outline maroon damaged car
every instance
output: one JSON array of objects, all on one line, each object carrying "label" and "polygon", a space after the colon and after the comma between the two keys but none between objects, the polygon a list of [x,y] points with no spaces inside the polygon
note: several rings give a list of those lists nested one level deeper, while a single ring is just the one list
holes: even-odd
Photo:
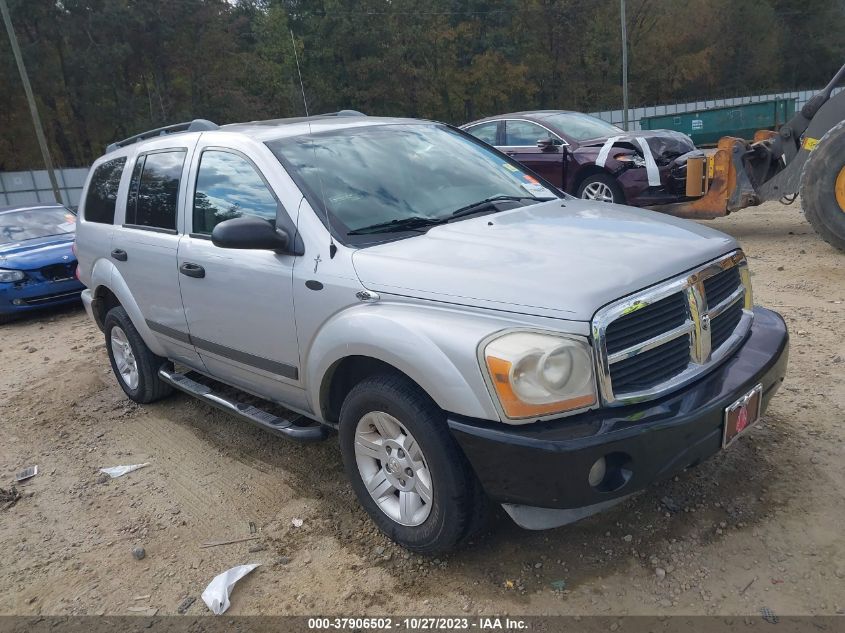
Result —
[{"label": "maroon damaged car", "polygon": [[686,200],[686,161],[689,156],[701,154],[687,135],[669,130],[627,132],[607,122],[583,113],[557,110],[521,112],[490,117],[462,125],[462,129],[511,156],[568,193],[582,198],[640,206],[652,206]]}]

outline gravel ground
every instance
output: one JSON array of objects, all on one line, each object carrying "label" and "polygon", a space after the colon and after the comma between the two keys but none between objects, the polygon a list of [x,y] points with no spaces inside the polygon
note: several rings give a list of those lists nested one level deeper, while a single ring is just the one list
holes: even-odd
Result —
[{"label": "gravel ground", "polygon": [[[763,422],[725,452],[673,480],[656,485],[623,505],[574,525],[546,532],[524,532],[500,514],[478,540],[452,556],[431,560],[408,554],[377,533],[356,503],[343,475],[335,438],[318,445],[297,445],[275,438],[182,395],[142,408],[127,400],[110,373],[101,334],[78,308],[4,325],[0,344],[0,487],[9,500],[16,470],[38,463],[40,474],[17,487],[20,499],[0,506],[0,614],[70,614],[209,613],[198,596],[213,576],[234,565],[254,562],[262,565],[235,588],[229,614],[710,614],[758,614],[765,606],[778,615],[845,613],[845,461],[843,457],[845,394],[845,343],[841,334],[845,305],[845,256],[818,239],[796,205],[767,204],[709,224],[739,237],[750,259],[757,302],[781,311],[793,334],[788,377]],[[114,480],[99,477],[98,467],[145,462],[151,466]],[[199,547],[205,540],[252,538],[211,548]]]}]

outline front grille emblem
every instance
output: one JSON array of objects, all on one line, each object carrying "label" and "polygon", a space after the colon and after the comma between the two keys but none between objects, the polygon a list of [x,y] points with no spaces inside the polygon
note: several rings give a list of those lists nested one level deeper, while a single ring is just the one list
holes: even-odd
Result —
[{"label": "front grille emblem", "polygon": [[690,284],[686,291],[689,306],[690,316],[693,325],[691,334],[690,349],[691,361],[697,364],[705,364],[710,358],[712,349],[711,342],[710,317],[707,311],[707,304],[703,281],[696,276],[689,279]]}]

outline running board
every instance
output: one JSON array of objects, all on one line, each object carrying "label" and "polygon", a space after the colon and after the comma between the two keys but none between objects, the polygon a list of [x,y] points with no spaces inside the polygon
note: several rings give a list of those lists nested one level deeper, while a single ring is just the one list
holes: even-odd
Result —
[{"label": "running board", "polygon": [[328,428],[316,422],[308,426],[298,426],[288,419],[282,418],[252,405],[240,402],[216,392],[210,387],[193,379],[185,374],[163,368],[159,370],[158,375],[163,381],[184,392],[206,403],[238,416],[267,431],[276,435],[302,442],[308,442],[324,440],[328,435]]}]

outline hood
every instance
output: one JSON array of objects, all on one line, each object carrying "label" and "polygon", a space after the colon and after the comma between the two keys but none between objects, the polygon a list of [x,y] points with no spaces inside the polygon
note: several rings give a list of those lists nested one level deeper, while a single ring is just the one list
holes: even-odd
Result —
[{"label": "hood", "polygon": [[587,321],[605,304],[679,274],[739,247],[732,237],[693,222],[638,209],[583,200],[556,200],[434,227],[425,234],[358,250],[353,255],[353,263],[362,285],[373,291],[521,313]]},{"label": "hood", "polygon": [[[647,142],[656,162],[660,164],[666,164],[680,156],[696,150],[695,146],[690,137],[683,133],[672,130],[644,130],[620,134],[613,146],[628,148],[640,154],[641,150],[635,138],[642,138]],[[576,152],[587,153],[598,153],[609,137],[581,141]]]},{"label": "hood", "polygon": [[43,266],[55,263],[68,263],[76,260],[71,248],[75,235],[71,233],[0,244],[0,268],[23,270],[37,269]]}]

